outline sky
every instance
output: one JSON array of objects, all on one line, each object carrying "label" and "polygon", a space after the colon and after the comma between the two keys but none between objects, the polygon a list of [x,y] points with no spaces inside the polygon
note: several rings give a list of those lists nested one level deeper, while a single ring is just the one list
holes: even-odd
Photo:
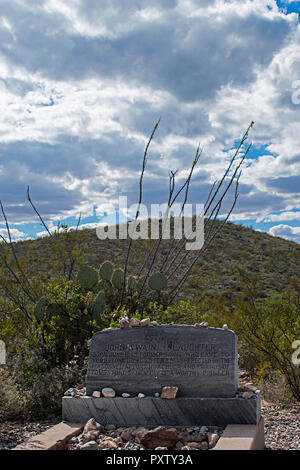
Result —
[{"label": "sky", "polygon": [[[300,2],[264,0],[28,0],[1,0],[0,13],[0,197],[15,241],[44,235],[44,228],[25,197],[28,185],[32,199],[51,230],[62,222],[74,227],[81,212],[81,227],[93,227],[113,220],[112,216],[118,209],[119,196],[127,196],[129,205],[138,202],[138,185],[144,150],[156,121],[161,120],[149,149],[144,182],[143,201],[147,204],[167,202],[169,170],[177,170],[177,184],[182,183],[189,170],[199,142],[203,149],[191,186],[189,203],[204,203],[212,183],[222,175],[238,143],[251,121],[256,122],[249,135],[252,147],[244,162],[239,188],[239,199],[230,218],[232,222],[300,243],[300,28],[299,24]],[[4,219],[0,213],[0,235],[7,237]]]}]

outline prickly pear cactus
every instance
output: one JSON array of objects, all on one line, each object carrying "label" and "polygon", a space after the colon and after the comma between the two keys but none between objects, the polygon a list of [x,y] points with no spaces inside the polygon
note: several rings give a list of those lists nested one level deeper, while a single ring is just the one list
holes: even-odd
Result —
[{"label": "prickly pear cactus", "polygon": [[118,290],[122,289],[123,282],[124,278],[124,271],[120,268],[118,268],[114,270],[112,277],[112,282],[113,286],[117,288]]},{"label": "prickly pear cactus", "polygon": [[34,312],[35,317],[37,321],[37,322],[41,323],[40,322],[45,320],[46,309],[47,307],[47,299],[42,297],[38,302],[35,307]]},{"label": "prickly pear cactus", "polygon": [[97,320],[104,310],[106,305],[105,296],[104,292],[99,292],[96,298],[93,311],[93,319]]},{"label": "prickly pear cactus", "polygon": [[137,291],[137,281],[135,277],[131,276],[128,279],[127,284],[127,288],[130,293],[133,293]]},{"label": "prickly pear cactus", "polygon": [[103,280],[98,283],[99,290],[98,292],[102,291],[104,292],[106,296],[112,296],[114,292],[113,286],[112,285],[110,281],[107,281]]},{"label": "prickly pear cactus", "polygon": [[82,288],[87,289],[91,289],[97,284],[98,280],[98,275],[97,271],[92,268],[88,266],[84,266],[80,268],[77,278]]},{"label": "prickly pear cactus", "polygon": [[94,294],[98,294],[102,289],[103,291],[102,282],[104,281],[101,281],[99,282],[93,286],[91,290]]},{"label": "prickly pear cactus", "polygon": [[162,274],[158,272],[156,273],[155,273],[149,278],[148,283],[149,287],[154,290],[157,291],[161,291],[165,289],[167,285],[167,281],[166,277]]},{"label": "prickly pear cactus", "polygon": [[113,273],[114,268],[113,264],[109,261],[106,261],[102,263],[99,270],[100,278],[103,280],[110,281]]},{"label": "prickly pear cactus", "polygon": [[140,278],[137,283],[137,292],[140,293],[145,281],[145,276],[144,276]]},{"label": "prickly pear cactus", "polygon": [[88,293],[85,298],[85,305],[86,307],[88,312],[92,313],[94,308],[95,302],[95,296],[93,292],[88,292]]}]

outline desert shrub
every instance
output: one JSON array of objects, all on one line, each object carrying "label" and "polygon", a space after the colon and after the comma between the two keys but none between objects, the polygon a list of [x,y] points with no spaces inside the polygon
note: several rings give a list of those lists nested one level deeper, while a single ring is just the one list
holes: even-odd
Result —
[{"label": "desert shrub", "polygon": [[8,368],[0,368],[0,388],[1,392],[0,397],[0,422],[5,420],[10,419],[22,418],[25,407],[25,401],[23,393],[19,389],[12,376]]},{"label": "desert shrub", "polygon": [[233,326],[243,347],[243,353],[241,358],[249,371],[249,356],[253,365],[253,370],[259,379],[265,379],[274,371],[285,378],[286,384],[295,399],[300,400],[300,370],[299,365],[293,363],[292,357],[294,351],[292,346],[293,342],[300,339],[300,281],[295,279],[291,280],[290,287],[281,294],[277,294],[262,300],[257,296],[256,284],[257,278],[249,277],[241,270],[240,277],[247,295],[238,299],[235,306]]},{"label": "desert shrub", "polygon": [[[5,341],[7,352],[7,366],[1,373],[0,379],[3,408],[7,416],[30,417],[46,417],[60,412],[63,392],[69,387],[83,382],[88,354],[88,341],[94,333],[103,327],[102,323],[94,320],[86,309],[86,301],[75,281],[43,283],[40,288],[48,307],[44,318],[38,321],[34,314],[34,304],[27,306],[27,311],[30,316],[31,322],[26,318],[21,310],[5,300],[1,303],[0,324],[0,337]],[[106,319],[106,326],[109,326],[110,319]]]},{"label": "desert shrub", "polygon": [[2,418],[35,419],[42,419],[61,414],[61,399],[65,391],[72,386],[84,386],[84,378],[87,368],[87,357],[75,357],[67,364],[54,367],[49,367],[49,363],[45,360],[41,359],[37,350],[31,350],[13,357],[13,361],[9,362],[8,367],[4,370],[0,371],[0,384],[1,390],[0,407],[2,410]]}]

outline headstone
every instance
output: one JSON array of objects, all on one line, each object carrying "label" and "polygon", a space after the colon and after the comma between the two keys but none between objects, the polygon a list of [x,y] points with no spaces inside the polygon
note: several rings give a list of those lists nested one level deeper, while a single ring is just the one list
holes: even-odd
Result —
[{"label": "headstone", "polygon": [[238,387],[237,360],[237,339],[234,331],[215,328],[205,328],[187,325],[162,325],[142,327],[111,329],[96,333],[92,338],[90,349],[88,369],[86,379],[87,395],[107,387],[113,388],[116,392],[116,396],[121,396],[125,392],[135,396],[142,392],[147,396],[152,396],[166,386],[178,387],[177,397],[213,397],[218,398],[234,397]]},{"label": "headstone", "polygon": [[[261,414],[260,395],[258,391],[248,399],[243,398],[238,390],[237,349],[237,339],[235,333],[229,329],[212,328],[197,324],[193,326],[187,325],[165,325],[139,326],[104,330],[95,334],[91,341],[88,369],[86,379],[86,396],[64,396],[62,400],[62,416],[66,422],[85,422],[92,418],[103,425],[174,425],[178,426],[244,424],[258,424]],[[170,399],[164,398],[163,390],[178,390]],[[113,395],[106,396],[105,389],[114,389]],[[101,391],[100,397],[92,397],[93,391]],[[131,395],[125,398],[124,394]]]}]

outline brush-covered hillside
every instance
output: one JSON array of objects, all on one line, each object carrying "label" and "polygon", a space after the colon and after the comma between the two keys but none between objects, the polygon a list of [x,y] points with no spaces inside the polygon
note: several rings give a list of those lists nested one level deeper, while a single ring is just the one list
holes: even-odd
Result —
[{"label": "brush-covered hillside", "polygon": [[[273,292],[279,292],[286,288],[291,277],[300,277],[300,244],[230,223],[226,223],[205,252],[198,260],[192,272],[180,293],[179,297],[192,296],[204,290],[211,295],[219,294],[230,303],[239,291],[237,271],[236,266],[243,268],[249,274],[257,273],[261,287],[262,297],[267,297]],[[101,240],[97,238],[96,229],[83,229],[77,233],[78,242],[72,244],[72,251],[75,246],[75,255],[81,252],[80,262],[75,265],[74,272],[78,270],[80,264],[87,264],[97,268],[103,261],[108,259],[117,265],[123,266],[126,256],[128,240]],[[59,248],[59,242],[56,247],[48,236],[40,239],[14,243],[15,251],[18,257],[29,256],[29,268],[32,274],[43,274],[46,279],[52,277],[56,258]],[[154,241],[139,240],[133,242],[128,268],[130,274],[136,275],[146,258],[148,250],[153,246]],[[183,263],[182,267],[173,273],[169,281],[169,286],[175,285],[180,275],[188,265],[188,260],[192,260],[196,252],[190,252],[189,256]],[[156,262],[157,268],[161,265],[171,242],[165,239],[161,244]],[[61,233],[58,238],[66,242],[69,234]],[[66,264],[70,254],[64,246]],[[174,261],[169,273],[177,266]],[[5,249],[2,242],[0,249]],[[215,221],[216,226],[222,222]]]}]

